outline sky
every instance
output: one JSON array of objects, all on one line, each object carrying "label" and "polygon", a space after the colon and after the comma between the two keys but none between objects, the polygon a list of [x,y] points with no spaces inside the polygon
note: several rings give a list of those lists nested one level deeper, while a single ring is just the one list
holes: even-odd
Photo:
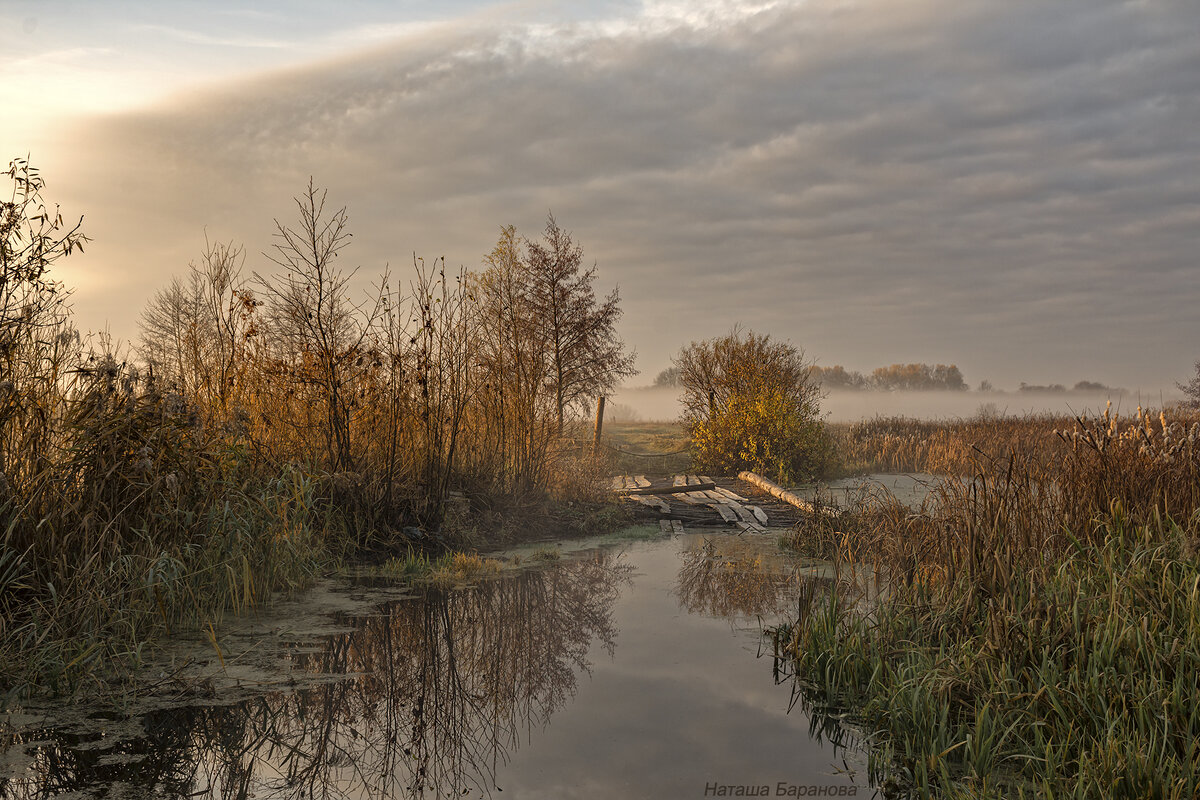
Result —
[{"label": "sky", "polygon": [[132,341],[144,303],[200,255],[206,239],[244,243],[247,273],[267,270],[274,220],[295,220],[293,199],[311,178],[348,212],[354,242],[344,255],[364,290],[386,266],[402,276],[415,256],[476,268],[508,223],[536,238],[551,211],[598,269],[597,288],[619,287],[624,315],[618,327],[648,382],[686,342],[723,335],[736,324],[793,342],[819,363],[864,371],[898,362],[957,363],[970,385],[1096,381],[1154,394],[1192,376],[1200,351],[1200,11],[1194,0],[665,0],[594,2],[259,2],[133,2],[0,0],[0,161],[28,154],[66,216],[83,215],[91,246],[62,263],[58,276],[73,288],[78,324]]}]

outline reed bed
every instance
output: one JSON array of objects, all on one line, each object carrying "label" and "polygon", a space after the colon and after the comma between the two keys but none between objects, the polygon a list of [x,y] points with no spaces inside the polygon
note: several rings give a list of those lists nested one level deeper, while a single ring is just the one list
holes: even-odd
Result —
[{"label": "reed bed", "polygon": [[[1194,797],[1200,788],[1200,515],[1197,500],[1200,489],[1200,420],[1177,410],[1154,414],[1140,410],[1124,418],[1111,413],[1056,421],[1041,419],[1001,423],[993,434],[973,423],[938,427],[941,445],[892,447],[884,425],[877,424],[870,435],[890,444],[881,457],[936,457],[955,467],[918,510],[877,498],[835,524],[842,536],[796,532],[793,547],[833,541],[832,555],[844,561],[868,562],[890,581],[890,592],[867,613],[849,596],[835,598],[772,633],[780,666],[813,703],[846,709],[873,735],[873,764],[888,796],[955,797]],[[930,461],[908,461],[913,468],[928,470]]]},{"label": "reed bed", "polygon": [[[224,611],[240,612],[301,586],[342,557],[383,559],[413,549],[442,551],[507,538],[616,520],[615,505],[601,490],[606,464],[571,443],[567,428],[590,397],[604,393],[633,367],[612,327],[620,312],[616,292],[598,302],[580,250],[551,218],[540,244],[506,229],[479,271],[446,272],[444,261],[415,260],[407,282],[385,272],[361,299],[351,292],[353,273],[340,270],[334,258],[350,243],[347,212],[326,207],[326,194],[311,184],[296,200],[296,225],[276,223],[273,271],[243,279],[244,252],[232,243],[208,243],[199,263],[156,295],[141,315],[142,338],[135,349],[120,349],[102,337],[83,339],[72,325],[68,289],[50,278],[50,268],[89,241],[40,198],[44,185],[36,170],[20,159],[1,174],[13,187],[0,197],[0,693],[65,692],[128,674],[156,633],[187,625],[212,625]],[[462,560],[450,571],[468,573],[473,563]],[[547,312],[570,304],[571,314]]]}]

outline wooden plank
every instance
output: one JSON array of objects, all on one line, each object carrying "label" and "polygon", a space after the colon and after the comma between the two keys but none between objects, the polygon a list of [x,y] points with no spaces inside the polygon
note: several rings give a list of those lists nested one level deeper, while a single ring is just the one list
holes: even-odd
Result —
[{"label": "wooden plank", "polygon": [[617,490],[621,493],[626,494],[668,494],[683,493],[687,492],[691,493],[697,490],[702,490],[706,491],[716,485],[713,484],[702,485],[695,486],[686,485],[682,486],[655,486],[651,485],[628,488]]},{"label": "wooden plank", "polygon": [[710,499],[719,503],[727,503],[729,499],[713,490],[710,490],[703,493]]},{"label": "wooden plank", "polygon": [[660,521],[660,531],[664,533],[671,533],[673,530],[672,521],[664,519]]},{"label": "wooden plank", "polygon": [[768,525],[768,517],[765,511],[760,506],[747,506],[747,510],[751,512],[761,525],[765,526]]},{"label": "wooden plank", "polygon": [[701,481],[699,477],[695,475],[686,475],[687,485],[697,485],[701,483]]},{"label": "wooden plank", "polygon": [[690,505],[708,505],[711,501],[701,493],[697,492],[689,493],[676,493],[674,497]]},{"label": "wooden plank", "polygon": [[724,487],[716,487],[713,491],[724,498],[742,503],[748,502],[746,498],[739,495]]},{"label": "wooden plank", "polygon": [[617,491],[625,488],[624,476],[613,476],[611,479],[611,486],[614,491]]},{"label": "wooden plank", "polygon": [[652,495],[632,495],[632,499],[648,507],[654,508],[665,514],[670,513],[669,505],[662,498]]},{"label": "wooden plank", "polygon": [[651,485],[650,481],[647,479],[645,475],[639,475],[634,478],[637,488],[646,488]]},{"label": "wooden plank", "polygon": [[709,506],[720,514],[723,520],[731,524],[735,524],[739,521],[736,512],[735,512],[725,504],[715,503],[710,503]]},{"label": "wooden plank", "polygon": [[673,478],[673,486],[687,486],[687,475],[675,475]]},{"label": "wooden plank", "polygon": [[745,507],[737,503],[729,502],[727,505],[736,513],[741,522],[751,525],[758,526],[758,521]]},{"label": "wooden plank", "polygon": [[735,524],[740,533],[744,533],[761,534],[766,533],[766,529],[754,523],[739,522]]},{"label": "wooden plank", "polygon": [[671,520],[672,532],[675,533],[683,533],[685,529],[682,520]]},{"label": "wooden plank", "polygon": [[713,483],[712,477],[700,475],[702,476],[698,476],[700,483]]}]

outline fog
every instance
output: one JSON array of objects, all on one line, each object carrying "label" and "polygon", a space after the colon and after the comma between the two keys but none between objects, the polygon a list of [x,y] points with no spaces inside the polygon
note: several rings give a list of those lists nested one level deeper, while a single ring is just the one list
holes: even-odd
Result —
[{"label": "fog", "polygon": [[[901,391],[891,392],[869,391],[828,392],[821,404],[822,417],[828,422],[853,422],[880,416],[901,416],[926,420],[967,418],[982,414],[997,416],[1021,416],[1032,413],[1085,414],[1102,411],[1108,402],[1119,412],[1132,413],[1140,403],[1143,407],[1159,408],[1179,401],[1180,393],[1172,387],[1156,387],[1147,390],[1096,392],[1054,392]],[[608,401],[606,419],[613,421],[666,421],[678,419],[680,411],[680,391],[673,387],[620,388]]]}]

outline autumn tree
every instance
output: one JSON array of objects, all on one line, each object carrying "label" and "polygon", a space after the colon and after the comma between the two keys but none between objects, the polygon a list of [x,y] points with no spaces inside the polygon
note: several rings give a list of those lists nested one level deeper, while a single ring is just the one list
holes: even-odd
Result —
[{"label": "autumn tree", "polygon": [[499,456],[496,480],[521,492],[544,484],[548,452],[553,432],[557,431],[557,393],[548,392],[547,387],[553,386],[550,352],[544,337],[544,327],[537,317],[532,296],[533,282],[523,244],[514,226],[504,226],[495,248],[484,257],[484,269],[471,277],[479,321],[477,355],[486,377],[480,399],[486,409],[487,435],[493,452]]},{"label": "autumn tree", "polygon": [[614,327],[621,314],[618,289],[614,290],[601,300],[597,298],[593,286],[597,267],[583,268],[583,251],[550,215],[541,241],[526,241],[527,269],[532,320],[545,344],[551,360],[550,386],[554,394],[558,433],[562,432],[566,414],[573,407],[580,408],[592,398],[612,390],[620,379],[635,374],[633,353],[627,353]]},{"label": "autumn tree", "polygon": [[52,208],[41,198],[45,184],[37,170],[24,159],[15,159],[1,175],[12,181],[6,198],[0,199],[0,498],[6,481],[24,477],[16,473],[25,465],[30,473],[37,472],[52,431],[51,419],[61,397],[57,386],[78,349],[79,337],[69,323],[68,291],[48,274],[55,263],[81,249],[88,238],[81,233],[82,217],[74,223],[66,222],[56,206]]},{"label": "autumn tree", "polygon": [[786,342],[773,341],[769,336],[735,328],[729,335],[687,345],[673,361],[680,370],[683,412],[682,421],[691,434],[696,469],[721,474],[732,474],[745,469],[766,473],[777,479],[787,481],[805,480],[821,473],[831,454],[829,439],[819,418],[820,387],[802,350]]}]

